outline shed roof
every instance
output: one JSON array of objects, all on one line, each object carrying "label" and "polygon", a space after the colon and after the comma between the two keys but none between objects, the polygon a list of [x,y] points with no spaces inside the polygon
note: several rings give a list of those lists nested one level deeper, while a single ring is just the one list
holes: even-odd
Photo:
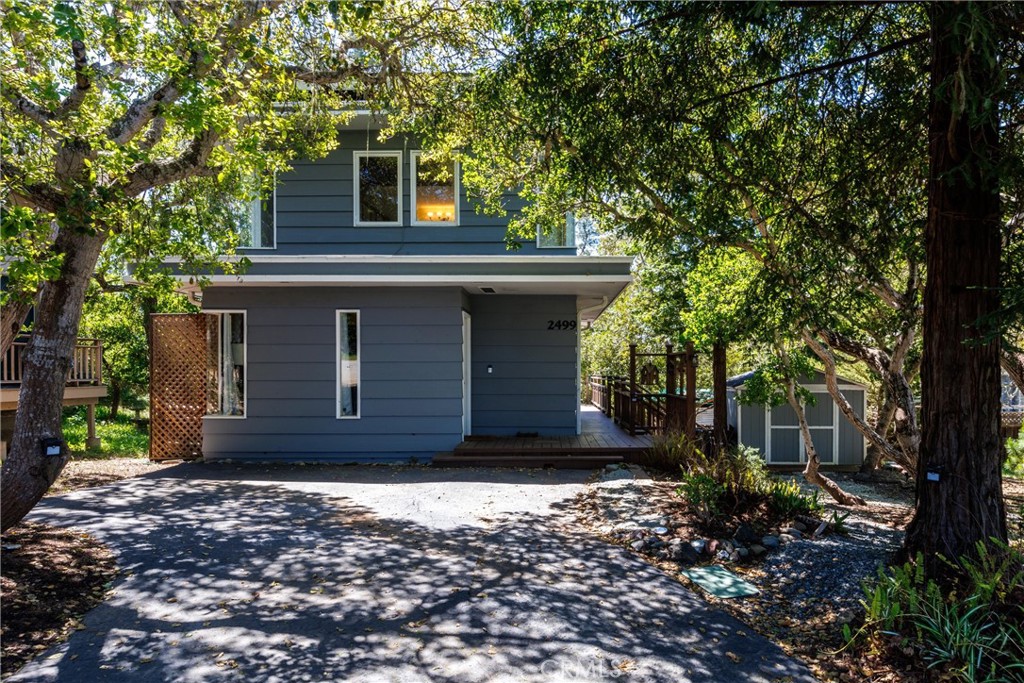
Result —
[{"label": "shed roof", "polygon": [[[814,371],[813,375],[809,376],[800,377],[798,383],[801,385],[825,385],[825,374],[820,371]],[[727,387],[737,388],[743,385],[754,375],[754,370],[728,378],[726,382]],[[841,385],[849,385],[861,388],[866,388],[863,383],[838,375],[837,379]]]}]

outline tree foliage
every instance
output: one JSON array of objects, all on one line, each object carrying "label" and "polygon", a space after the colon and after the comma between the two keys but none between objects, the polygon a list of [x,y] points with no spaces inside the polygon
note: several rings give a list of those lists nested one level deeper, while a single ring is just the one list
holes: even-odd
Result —
[{"label": "tree foliage", "polygon": [[[4,303],[35,301],[36,321],[25,355],[25,371],[11,452],[3,467],[2,524],[5,529],[20,519],[58,474],[67,457],[41,459],[39,439],[60,439],[60,397],[89,281],[103,247],[120,259],[140,261],[135,277],[152,275],[157,262],[171,254],[185,258],[185,267],[211,262],[237,244],[237,218],[231,204],[254,199],[295,156],[316,158],[337,145],[337,125],[350,119],[355,101],[378,110],[441,88],[441,82],[462,72],[472,55],[467,24],[457,2],[312,2],[304,0],[225,0],[219,3],[13,0],[0,6],[0,48],[5,56],[0,72],[0,148],[5,212],[3,255],[10,281]],[[3,308],[5,334],[19,323],[6,318],[26,309],[8,305]]]}]

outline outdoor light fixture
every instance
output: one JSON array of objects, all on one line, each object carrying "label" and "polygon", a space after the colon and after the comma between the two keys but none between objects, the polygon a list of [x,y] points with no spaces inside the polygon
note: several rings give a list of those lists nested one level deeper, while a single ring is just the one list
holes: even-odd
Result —
[{"label": "outdoor light fixture", "polygon": [[40,440],[41,452],[42,455],[48,457],[59,457],[62,453],[62,440],[55,438],[44,438]]}]

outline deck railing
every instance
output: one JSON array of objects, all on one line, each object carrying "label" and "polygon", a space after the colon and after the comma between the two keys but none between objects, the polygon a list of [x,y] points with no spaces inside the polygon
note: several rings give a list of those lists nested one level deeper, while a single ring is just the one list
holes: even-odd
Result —
[{"label": "deck railing", "polygon": [[661,434],[666,432],[669,396],[661,391],[650,391],[642,387],[632,388],[629,378],[621,376],[595,375],[589,379],[591,403],[631,434]]},{"label": "deck railing", "polygon": [[[67,386],[102,385],[102,369],[103,349],[101,340],[89,338],[82,338],[77,341],[73,351],[72,363],[66,381]],[[6,387],[20,387],[23,375],[23,356],[28,343],[27,339],[20,338],[13,343],[0,360],[0,382]]]}]

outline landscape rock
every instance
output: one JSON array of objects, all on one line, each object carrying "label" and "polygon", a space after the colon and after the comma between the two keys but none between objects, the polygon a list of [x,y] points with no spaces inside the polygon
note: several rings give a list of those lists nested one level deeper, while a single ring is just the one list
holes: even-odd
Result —
[{"label": "landscape rock", "polygon": [[763,555],[767,550],[765,547],[759,544],[754,544],[750,546],[749,551],[756,557]]},{"label": "landscape rock", "polygon": [[668,527],[660,526],[653,529],[653,532],[657,535],[667,535],[669,531]]},{"label": "landscape rock", "polygon": [[706,542],[702,539],[695,539],[691,540],[689,544],[696,553],[700,554],[704,552],[706,547]]},{"label": "landscape rock", "polygon": [[782,530],[782,534],[783,533],[798,539],[802,538],[801,530],[795,528],[794,526],[790,528],[786,528]]},{"label": "landscape rock", "polygon": [[781,543],[788,543],[797,540],[797,538],[790,534],[786,533],[781,533],[778,538]]},{"label": "landscape rock", "polygon": [[758,536],[750,525],[745,523],[741,523],[734,534],[734,538],[742,544],[749,544],[757,541],[759,537]]},{"label": "landscape rock", "polygon": [[635,478],[632,472],[627,469],[617,469],[615,470],[605,471],[601,476],[601,482],[607,482],[631,480]]},{"label": "landscape rock", "polygon": [[638,552],[643,550],[646,544],[644,540],[639,539],[632,542],[630,546],[633,550]]},{"label": "landscape rock", "polygon": [[793,528],[801,532],[806,532],[808,529],[807,525],[799,521],[794,521]]},{"label": "landscape rock", "polygon": [[700,558],[698,552],[689,544],[684,544],[686,543],[671,547],[670,553],[673,560],[681,564],[690,565],[697,563]]},{"label": "landscape rock", "polygon": [[715,554],[718,549],[719,543],[717,539],[713,539],[708,541],[706,546],[708,554]]},{"label": "landscape rock", "polygon": [[778,547],[780,543],[778,536],[767,535],[761,538],[761,545],[768,549],[773,549]]},{"label": "landscape rock", "polygon": [[746,548],[739,547],[734,551],[740,559],[745,559],[749,556],[751,551]]}]

